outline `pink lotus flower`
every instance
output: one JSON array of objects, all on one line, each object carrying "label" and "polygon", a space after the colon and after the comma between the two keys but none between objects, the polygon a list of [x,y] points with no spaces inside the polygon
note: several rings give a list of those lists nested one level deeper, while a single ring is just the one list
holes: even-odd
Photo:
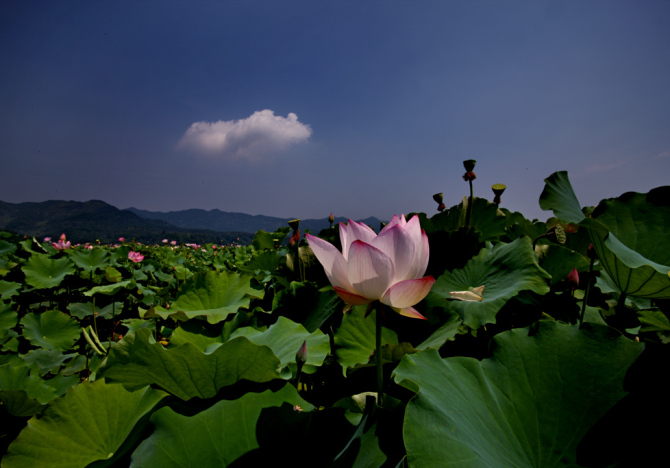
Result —
[{"label": "pink lotus flower", "polygon": [[131,260],[136,263],[141,262],[144,258],[144,256],[138,252],[132,251],[131,250],[128,254],[128,258]]},{"label": "pink lotus flower", "polygon": [[399,314],[415,318],[426,319],[412,307],[427,295],[436,280],[431,276],[422,277],[429,262],[429,249],[428,238],[420,226],[419,219],[416,215],[408,221],[396,215],[382,230],[378,235],[367,225],[349,220],[347,226],[340,222],[340,238],[343,252],[338,251],[333,245],[315,236],[307,235],[307,240],[314,253],[324,268],[327,276],[340,298],[349,305],[362,305],[377,300],[389,306]]},{"label": "pink lotus flower", "polygon": [[66,237],[64,233],[60,236],[58,243],[52,243],[52,245],[55,249],[59,250],[63,250],[68,249],[71,247],[71,242],[69,241],[66,242]]},{"label": "pink lotus flower", "polygon": [[45,237],[44,240],[44,242],[49,242],[51,241],[51,237]]},{"label": "pink lotus flower", "polygon": [[175,245],[177,244],[177,241],[174,240],[169,243],[174,246]]},{"label": "pink lotus flower", "polygon": [[126,240],[125,239],[124,237],[119,237],[118,241],[122,243]]},{"label": "pink lotus flower", "polygon": [[162,243],[167,243],[168,241],[168,239],[164,239],[163,238]]}]

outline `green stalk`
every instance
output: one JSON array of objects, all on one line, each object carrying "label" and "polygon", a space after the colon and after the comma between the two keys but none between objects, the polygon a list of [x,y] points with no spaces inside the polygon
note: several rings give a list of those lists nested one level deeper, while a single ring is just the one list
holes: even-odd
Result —
[{"label": "green stalk", "polygon": [[469,180],[470,195],[469,200],[468,207],[466,213],[466,220],[465,224],[468,228],[470,225],[472,213],[473,195],[473,185],[472,180]]},{"label": "green stalk", "polygon": [[580,318],[580,324],[583,323],[585,314],[585,310],[587,303],[588,296],[589,296],[591,280],[592,280],[592,275],[594,266],[595,258],[592,258],[590,263],[589,276],[589,280],[587,283],[585,293],[584,295],[582,308]]},{"label": "green stalk", "polygon": [[377,388],[378,398],[377,402],[379,407],[383,407],[383,373],[381,353],[382,341],[382,316],[383,316],[381,303],[380,305],[379,310],[376,314],[376,359],[377,381]]}]

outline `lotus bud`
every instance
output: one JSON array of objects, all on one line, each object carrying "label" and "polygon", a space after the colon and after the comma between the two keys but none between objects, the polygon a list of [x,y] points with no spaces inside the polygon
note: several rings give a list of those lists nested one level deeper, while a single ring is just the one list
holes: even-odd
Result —
[{"label": "lotus bud", "polygon": [[501,202],[500,198],[501,196],[504,192],[506,188],[506,185],[502,184],[494,184],[492,187],[495,196],[493,201],[494,203],[499,205]]},{"label": "lotus bud", "polygon": [[433,198],[438,204],[438,208],[436,209],[440,212],[444,210],[445,209],[445,205],[443,202],[443,193],[438,193],[434,195],[433,194]]},{"label": "lotus bud", "polygon": [[572,289],[574,289],[579,286],[579,276],[576,268],[575,267],[568,275],[566,279],[571,284]]},{"label": "lotus bud", "polygon": [[304,364],[306,362],[307,358],[307,352],[306,341],[304,341],[302,345],[296,354],[296,362]]},{"label": "lotus bud", "polygon": [[331,213],[328,219],[330,220],[328,221],[332,224],[335,220],[333,213],[331,211]]}]

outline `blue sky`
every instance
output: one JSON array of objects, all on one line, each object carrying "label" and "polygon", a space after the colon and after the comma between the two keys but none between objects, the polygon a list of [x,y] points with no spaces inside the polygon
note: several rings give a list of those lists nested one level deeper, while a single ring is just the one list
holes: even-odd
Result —
[{"label": "blue sky", "polygon": [[387,220],[394,214],[422,211],[436,213],[432,195],[443,191],[447,207],[457,204],[468,191],[462,160],[477,159],[475,194],[492,199],[491,184],[506,183],[502,206],[543,220],[550,216],[537,205],[544,179],[556,170],[567,170],[583,206],[630,191],[644,192],[670,182],[670,1],[208,1],[19,1],[0,2],[0,200],[7,202],[101,199],[117,207],[164,211],[198,208],[286,217],[323,218],[331,214],[358,219],[372,215]]}]

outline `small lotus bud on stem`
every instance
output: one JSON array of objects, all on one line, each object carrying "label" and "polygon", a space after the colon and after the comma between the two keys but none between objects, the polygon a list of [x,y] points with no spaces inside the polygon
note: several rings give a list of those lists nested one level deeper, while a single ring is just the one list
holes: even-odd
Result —
[{"label": "small lotus bud on stem", "polygon": [[587,257],[591,259],[591,260],[595,260],[598,258],[594,247],[593,244],[590,244],[587,250]]},{"label": "small lotus bud on stem", "polygon": [[330,224],[330,228],[332,228],[332,226],[335,220],[333,213],[331,211],[331,213],[328,219]]},{"label": "small lotus bud on stem", "polygon": [[295,386],[297,390],[300,385],[300,375],[302,368],[305,363],[307,359],[307,352],[306,341],[303,341],[303,343],[296,354],[297,374],[296,372]]}]

